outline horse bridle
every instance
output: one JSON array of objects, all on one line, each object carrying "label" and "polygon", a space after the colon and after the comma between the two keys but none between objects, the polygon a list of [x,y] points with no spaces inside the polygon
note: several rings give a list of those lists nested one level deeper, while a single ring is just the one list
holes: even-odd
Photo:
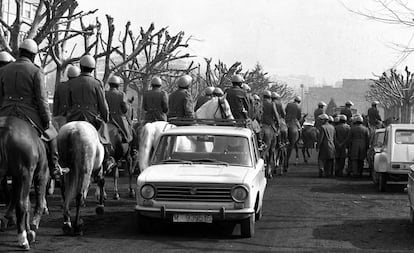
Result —
[{"label": "horse bridle", "polygon": [[227,116],[225,112],[223,107],[222,106],[222,102],[223,102],[219,97],[218,100],[218,107],[215,112],[214,115],[216,114],[219,109],[220,111],[220,112],[222,119],[227,119]]}]

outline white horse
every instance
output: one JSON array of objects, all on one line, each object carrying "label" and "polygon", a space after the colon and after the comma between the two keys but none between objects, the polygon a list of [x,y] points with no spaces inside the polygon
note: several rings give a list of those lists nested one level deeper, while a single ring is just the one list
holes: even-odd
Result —
[{"label": "white horse", "polygon": [[[63,227],[64,232],[68,234],[73,232],[80,235],[83,234],[82,227],[83,223],[80,217],[80,207],[87,195],[92,174],[98,174],[100,177],[98,183],[102,191],[104,182],[102,174],[102,164],[104,157],[104,149],[99,139],[98,133],[94,126],[85,121],[74,121],[66,124],[59,130],[58,139],[58,147],[60,155],[60,160],[63,166],[69,167],[70,171],[62,177],[61,189],[64,202],[63,211],[64,222]],[[69,211],[70,203],[76,196],[76,218],[74,223],[73,230]],[[101,194],[100,202],[96,210],[99,213],[103,212],[103,194]]]},{"label": "white horse", "polygon": [[202,105],[195,113],[196,118],[201,119],[234,119],[234,118],[231,112],[230,106],[228,102],[225,97],[225,96],[221,97],[214,97]]}]

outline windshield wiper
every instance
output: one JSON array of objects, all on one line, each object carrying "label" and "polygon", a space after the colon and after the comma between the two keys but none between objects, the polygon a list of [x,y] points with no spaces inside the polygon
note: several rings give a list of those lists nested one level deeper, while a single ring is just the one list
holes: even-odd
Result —
[{"label": "windshield wiper", "polygon": [[223,165],[228,166],[229,164],[227,162],[219,161],[215,159],[207,158],[202,158],[198,159],[194,159],[190,160],[193,162],[204,163],[202,162],[209,163],[213,163],[219,165]]},{"label": "windshield wiper", "polygon": [[190,164],[191,166],[192,162],[190,161],[179,159],[165,159],[167,160],[162,160],[161,163],[175,163]]}]

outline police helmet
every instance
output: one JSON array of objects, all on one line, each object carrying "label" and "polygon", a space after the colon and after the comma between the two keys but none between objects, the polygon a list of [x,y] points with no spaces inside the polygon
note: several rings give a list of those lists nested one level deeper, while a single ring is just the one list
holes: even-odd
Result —
[{"label": "police helmet", "polygon": [[355,104],[351,101],[350,100],[346,101],[345,105],[353,106]]},{"label": "police helmet", "polygon": [[3,51],[1,52],[0,53],[0,62],[13,62],[15,60],[14,57],[11,56],[8,52],[4,51]]},{"label": "police helmet", "polygon": [[190,85],[192,81],[192,77],[188,75],[184,75],[180,77],[179,77],[177,81],[177,86],[181,88],[188,88]]},{"label": "police helmet", "polygon": [[330,122],[334,122],[334,118],[332,116],[328,116],[328,121]]},{"label": "police helmet", "polygon": [[335,124],[336,123],[340,122],[340,115],[337,115],[334,119]]},{"label": "police helmet", "polygon": [[379,104],[379,101],[374,101],[371,103],[374,107],[375,104],[375,106]]},{"label": "police helmet", "polygon": [[242,83],[244,82],[244,78],[239,74],[235,74],[237,75],[233,75],[231,81],[233,83]]},{"label": "police helmet", "polygon": [[250,92],[251,90],[250,86],[245,83],[243,83],[241,87],[241,88],[247,92]]},{"label": "police helmet", "polygon": [[109,85],[113,87],[119,87],[120,83],[121,85],[122,80],[119,76],[113,75],[108,79],[108,81]]},{"label": "police helmet", "polygon": [[220,97],[224,95],[224,93],[221,88],[217,87],[216,87],[213,92],[213,95]]},{"label": "police helmet", "polygon": [[269,90],[265,90],[263,93],[263,97],[266,98],[271,98],[271,92]]},{"label": "police helmet", "polygon": [[214,87],[210,86],[208,87],[206,87],[205,91],[204,89],[205,95],[212,95],[215,89]]},{"label": "police helmet", "polygon": [[329,116],[325,113],[322,114],[317,117],[321,120],[329,120]]},{"label": "police helmet", "polygon": [[320,101],[318,104],[319,107],[323,107],[327,105],[326,104],[324,101]]},{"label": "police helmet", "polygon": [[361,115],[355,115],[353,120],[355,121],[353,122],[358,122],[363,123],[363,119]]},{"label": "police helmet", "polygon": [[76,77],[80,75],[80,69],[78,67],[71,65],[67,68],[67,76],[68,78],[72,78]]},{"label": "police helmet", "polygon": [[32,39],[26,39],[20,44],[19,49],[23,49],[33,54],[37,54],[38,52],[38,46],[36,42]]},{"label": "police helmet", "polygon": [[80,62],[80,66],[89,68],[94,69],[96,65],[95,59],[90,55],[85,55],[81,57]]},{"label": "police helmet", "polygon": [[341,114],[337,117],[339,117],[339,120],[346,121],[347,121],[347,116],[343,114]]},{"label": "police helmet", "polygon": [[254,100],[260,101],[260,96],[256,94],[254,94],[253,97]]},{"label": "police helmet", "polygon": [[295,96],[294,101],[300,103],[301,101],[301,97],[299,96]]},{"label": "police helmet", "polygon": [[280,95],[276,92],[271,92],[271,98],[274,99],[279,99],[280,97]]},{"label": "police helmet", "polygon": [[151,80],[151,85],[154,86],[162,86],[162,81],[160,77],[153,77]]}]

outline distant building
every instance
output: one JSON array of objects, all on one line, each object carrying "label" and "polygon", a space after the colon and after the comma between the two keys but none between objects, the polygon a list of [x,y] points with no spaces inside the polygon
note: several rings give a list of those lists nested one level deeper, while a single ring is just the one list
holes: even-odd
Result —
[{"label": "distant building", "polygon": [[[308,91],[305,94],[302,105],[302,111],[309,113],[309,117],[313,117],[313,113],[316,108],[319,101],[323,101],[328,104],[332,98],[338,107],[343,106],[346,101],[350,100],[355,104],[352,108],[356,109],[356,113],[361,114],[367,114],[368,109],[371,107],[371,101],[366,101],[366,95],[369,89],[369,86],[373,81],[369,79],[343,79],[342,86],[338,87],[329,86],[317,87],[309,87]],[[381,117],[385,116],[383,108],[379,108]]]},{"label": "distant building", "polygon": [[[21,8],[20,9],[20,15],[23,21],[27,22],[30,24],[33,20],[35,16],[37,8],[39,4],[40,0],[19,0]],[[0,13],[1,17],[8,25],[12,25],[16,17],[16,1],[14,0],[0,0]],[[22,26],[24,30],[24,27],[28,28],[28,26]],[[24,36],[24,32],[23,31],[22,36]]]}]

